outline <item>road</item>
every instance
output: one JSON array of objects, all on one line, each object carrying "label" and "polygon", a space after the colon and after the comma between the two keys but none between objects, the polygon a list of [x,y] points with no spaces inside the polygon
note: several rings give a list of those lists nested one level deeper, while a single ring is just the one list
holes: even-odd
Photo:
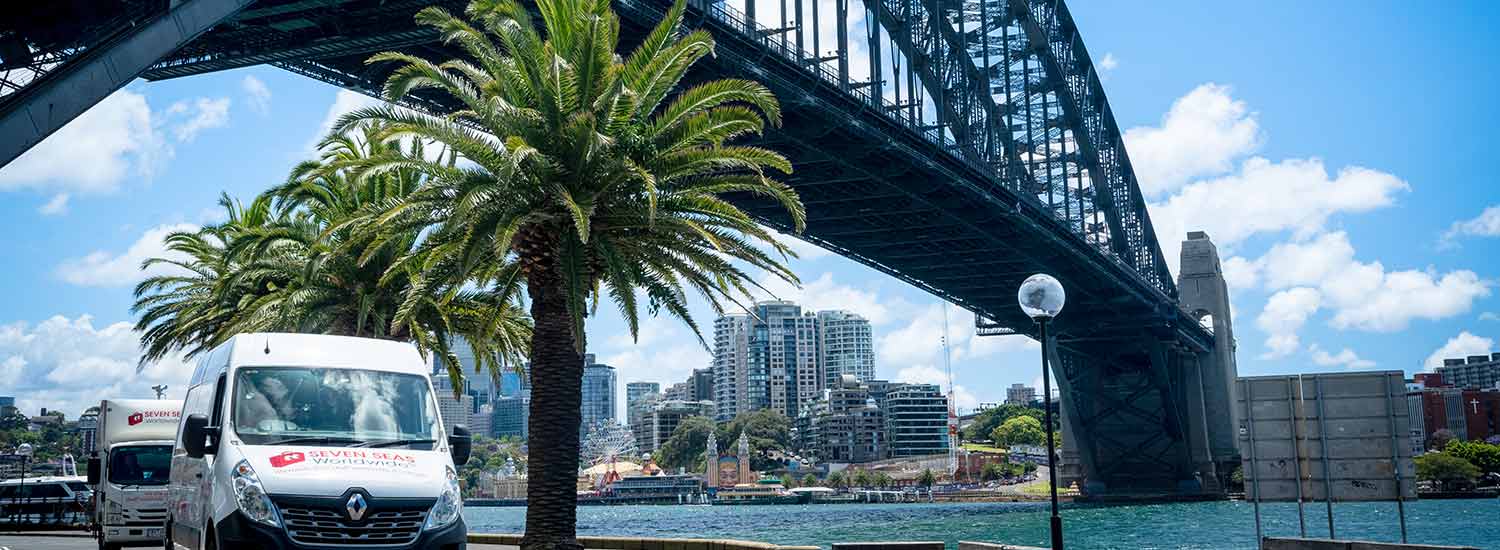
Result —
[{"label": "road", "polygon": [[[16,535],[0,534],[0,550],[96,550],[97,547],[93,539],[85,536],[62,536],[58,534],[36,535]],[[471,544],[467,547],[472,550],[516,550],[515,546],[481,545]]]}]

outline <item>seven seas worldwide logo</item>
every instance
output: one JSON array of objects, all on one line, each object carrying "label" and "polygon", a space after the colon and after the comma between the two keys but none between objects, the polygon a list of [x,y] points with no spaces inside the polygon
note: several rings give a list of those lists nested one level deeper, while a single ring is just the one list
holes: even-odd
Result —
[{"label": "seven seas worldwide logo", "polygon": [[180,415],[180,411],[172,410],[167,410],[163,411],[139,411],[127,417],[128,425],[133,426],[149,421],[154,422],[170,421],[175,423]]},{"label": "seven seas worldwide logo", "polygon": [[281,468],[298,464],[320,467],[358,467],[397,470],[415,467],[416,460],[415,456],[389,452],[378,451],[374,452],[358,450],[339,449],[333,450],[285,451],[268,459],[274,468]]}]

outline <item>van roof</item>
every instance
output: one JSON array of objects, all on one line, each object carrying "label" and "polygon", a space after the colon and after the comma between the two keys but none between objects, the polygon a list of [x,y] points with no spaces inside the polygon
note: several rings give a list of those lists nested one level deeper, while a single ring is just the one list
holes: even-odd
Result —
[{"label": "van roof", "polygon": [[231,355],[229,363],[233,366],[303,366],[376,370],[428,375],[430,370],[427,362],[410,343],[377,339],[328,335],[283,333],[243,333],[231,338]]}]

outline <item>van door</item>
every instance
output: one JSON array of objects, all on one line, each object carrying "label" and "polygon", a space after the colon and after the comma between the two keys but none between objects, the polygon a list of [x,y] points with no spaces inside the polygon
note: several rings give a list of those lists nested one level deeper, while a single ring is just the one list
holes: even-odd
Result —
[{"label": "van door", "polygon": [[[170,511],[172,527],[171,539],[175,544],[194,550],[200,550],[199,542],[206,526],[213,518],[206,512],[211,502],[212,472],[212,455],[196,458],[188,456],[183,445],[182,422],[179,422],[178,434],[173,451],[170,488],[172,506]],[[214,384],[204,383],[190,389],[185,399],[181,419],[193,414],[211,415],[216,394],[223,392],[224,379],[221,375]]]}]

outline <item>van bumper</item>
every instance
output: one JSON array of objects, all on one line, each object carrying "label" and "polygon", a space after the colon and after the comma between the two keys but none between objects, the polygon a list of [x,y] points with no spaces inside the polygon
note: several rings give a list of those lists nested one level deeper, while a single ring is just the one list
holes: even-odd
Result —
[{"label": "van bumper", "polygon": [[[262,548],[266,550],[319,550],[338,547],[327,545],[304,545],[291,541],[284,528],[268,526],[248,519],[238,510],[216,523],[215,530],[218,540],[217,548],[224,549],[247,548]],[[414,542],[405,546],[380,546],[382,550],[420,549],[425,550],[466,550],[466,526],[462,517],[452,524],[442,529],[421,532]]]}]

